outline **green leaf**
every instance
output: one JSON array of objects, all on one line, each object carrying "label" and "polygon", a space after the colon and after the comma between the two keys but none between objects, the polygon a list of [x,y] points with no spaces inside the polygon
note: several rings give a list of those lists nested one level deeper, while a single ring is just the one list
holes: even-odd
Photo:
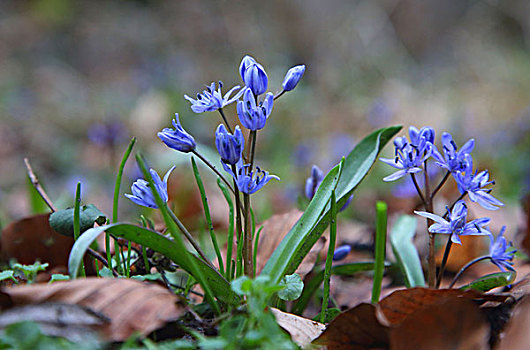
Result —
[{"label": "green leaf", "polygon": [[18,263],[13,264],[11,268],[22,271],[25,274],[32,274],[36,273],[40,271],[45,271],[46,269],[49,265],[50,264],[46,263],[35,262],[34,264],[30,265],[25,265]]},{"label": "green leaf", "polygon": [[387,220],[387,204],[379,200],[376,204],[376,226],[375,249],[375,260],[373,284],[371,303],[378,303],[381,292],[382,282],[384,273],[384,269],[386,253]]},{"label": "green leaf", "polygon": [[[172,241],[156,232],[146,228],[124,223],[117,223],[109,225],[103,226],[90,229],[80,236],[72,248],[68,262],[69,273],[72,278],[76,276],[83,257],[90,244],[101,234],[106,231],[110,234],[121,237],[139,244],[147,246],[171,259],[184,270],[191,274],[192,268],[189,260],[184,258],[184,254],[180,251],[178,246]],[[194,255],[190,254],[210,285],[213,292],[218,299],[228,304],[238,304],[239,298],[230,288],[228,281],[216,270]]]},{"label": "green leaf", "polygon": [[[271,282],[278,283],[282,276],[293,273],[327,227],[329,223],[329,212],[330,208],[328,204],[332,189],[334,188],[338,169],[335,166],[325,178],[319,189],[302,216],[285,237],[267,262],[261,273],[271,275]],[[336,185],[337,207],[342,207],[368,172],[376,160],[379,153],[388,141],[400,130],[402,126],[394,126],[377,130],[363,139],[345,159],[341,176]]]},{"label": "green leaf", "polygon": [[71,278],[67,275],[59,274],[52,274],[51,278],[48,283],[51,283],[59,281],[66,281],[70,279]]},{"label": "green leaf", "polygon": [[231,282],[231,289],[237,294],[241,296],[248,295],[251,291],[252,284],[252,280],[247,276],[241,276]]},{"label": "green leaf", "polygon": [[460,288],[462,290],[467,290],[471,289],[476,290],[481,292],[485,292],[490,290],[494,288],[505,286],[513,283],[516,277],[516,271],[508,271],[506,272],[502,272],[489,274],[481,277],[470,283]]},{"label": "green leaf", "polygon": [[16,278],[14,276],[14,271],[12,270],[6,270],[1,272],[0,273],[0,281],[7,280],[5,279],[10,279],[16,282]]},{"label": "green leaf", "polygon": [[278,292],[278,297],[283,300],[290,301],[298,299],[302,293],[304,286],[303,282],[300,276],[296,274],[288,275],[284,276],[280,282],[280,286],[285,287]]},{"label": "green leaf", "polygon": [[416,232],[417,218],[409,215],[402,215],[394,225],[390,233],[389,237],[393,252],[396,258],[398,264],[404,276],[406,288],[419,287],[425,287],[425,280],[418,252],[413,242],[413,238]]},{"label": "green leaf", "polygon": [[[49,220],[50,225],[56,232],[66,236],[74,237],[74,208],[67,208],[69,209],[60,210],[55,212],[50,215]],[[83,232],[94,226],[94,223],[101,225],[106,222],[106,217],[94,204],[89,204],[81,207],[80,216],[80,231]]]}]

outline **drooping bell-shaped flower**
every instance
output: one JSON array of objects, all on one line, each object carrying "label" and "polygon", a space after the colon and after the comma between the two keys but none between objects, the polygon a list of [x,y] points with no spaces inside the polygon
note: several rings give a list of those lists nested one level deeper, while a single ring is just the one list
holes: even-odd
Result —
[{"label": "drooping bell-shaped flower", "polygon": [[176,113],[175,118],[172,122],[175,129],[165,128],[161,131],[157,133],[157,136],[169,147],[178,151],[186,153],[195,150],[196,146],[194,138],[188,133],[183,129],[179,121],[178,113]]},{"label": "drooping bell-shaped flower", "polygon": [[234,173],[230,167],[226,164],[224,162],[222,163],[223,167],[236,181],[237,186],[240,191],[246,194],[252,194],[258,191],[262,188],[272,179],[280,180],[279,176],[273,175],[269,175],[269,172],[261,169],[257,165],[253,171],[249,171],[250,167],[250,164],[243,164],[243,159],[240,159],[236,165],[236,173]]},{"label": "drooping bell-shaped flower", "polygon": [[513,262],[514,255],[518,250],[514,249],[512,243],[507,244],[506,238],[503,235],[506,229],[506,226],[503,226],[497,238],[494,238],[492,234],[489,234],[490,242],[489,253],[491,260],[501,271],[505,272],[506,269],[513,270]]},{"label": "drooping bell-shaped flower", "polygon": [[247,88],[243,95],[243,100],[237,102],[237,113],[242,125],[249,130],[260,130],[265,126],[266,122],[272,111],[274,101],[274,97],[272,93],[267,93],[264,100],[257,104],[252,90]]},{"label": "drooping bell-shaped flower", "polygon": [[[149,182],[143,179],[137,179],[131,187],[132,194],[126,194],[124,195],[135,203],[139,205],[151,208],[158,208],[155,199],[153,192],[149,185]],[[151,169],[149,171],[153,180],[155,188],[164,203],[168,201],[167,184],[168,179],[171,173],[175,169],[174,165],[165,175],[163,181],[160,178],[158,174],[155,170]]]},{"label": "drooping bell-shaped flower", "polygon": [[241,76],[243,81],[248,88],[250,88],[255,95],[259,95],[264,93],[267,89],[268,85],[268,78],[266,73],[262,65],[256,62],[255,59],[247,55],[243,59],[240,65],[239,70]]},{"label": "drooping bell-shaped flower", "polygon": [[343,259],[349,254],[351,250],[351,246],[349,245],[342,245],[335,250],[334,253],[332,260],[335,261],[339,261]]},{"label": "drooping bell-shaped flower", "polygon": [[314,196],[316,192],[324,177],[324,175],[322,171],[317,165],[313,165],[312,168],[310,177],[306,179],[305,190],[305,194],[308,199],[312,199]]},{"label": "drooping bell-shaped flower", "polygon": [[305,65],[298,65],[289,69],[286,74],[282,83],[282,87],[284,91],[290,91],[294,89],[297,85],[301,79],[305,71]]},{"label": "drooping bell-shaped flower", "polygon": [[244,147],[244,138],[239,126],[235,126],[235,130],[233,135],[228,132],[224,124],[220,124],[217,129],[215,135],[215,141],[216,147],[220,155],[223,162],[227,164],[233,165],[237,163],[241,157]]}]

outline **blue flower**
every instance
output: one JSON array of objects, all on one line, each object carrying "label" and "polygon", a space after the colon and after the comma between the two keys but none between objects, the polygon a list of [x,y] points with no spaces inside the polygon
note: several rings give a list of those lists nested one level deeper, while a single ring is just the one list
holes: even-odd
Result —
[{"label": "blue flower", "polygon": [[[159,208],[156,204],[155,198],[153,193],[149,185],[148,181],[141,179],[137,179],[131,187],[132,194],[126,194],[124,195],[135,203],[139,205],[151,208]],[[162,181],[157,173],[152,169],[149,170],[154,182],[155,187],[163,202],[168,202],[167,182],[171,172],[175,169],[174,165],[165,175],[163,181]]]},{"label": "blue flower", "polygon": [[324,177],[324,175],[322,171],[317,165],[313,165],[312,167],[311,174],[309,178],[307,178],[305,186],[305,194],[308,199],[312,199],[314,196],[316,192]]},{"label": "blue flower", "polygon": [[243,95],[243,101],[238,101],[237,106],[237,114],[243,126],[250,130],[257,130],[261,129],[265,126],[266,122],[272,111],[274,97],[272,93],[267,93],[264,101],[260,102],[257,106],[253,92],[247,88]]},{"label": "blue flower", "polygon": [[178,151],[187,153],[192,151],[196,149],[196,144],[194,138],[188,133],[184,130],[180,124],[179,119],[178,113],[176,113],[175,118],[172,122],[175,129],[168,128],[164,128],[162,131],[157,133],[157,136],[169,147]]},{"label": "blue flower", "polygon": [[280,180],[279,176],[273,175],[269,175],[268,171],[261,170],[258,166],[252,171],[249,172],[250,164],[243,164],[243,160],[241,158],[236,165],[236,175],[230,168],[226,163],[222,162],[223,167],[226,171],[232,175],[236,181],[239,190],[246,194],[252,194],[258,191],[263,187],[272,179]]},{"label": "blue flower", "polygon": [[216,136],[215,143],[218,151],[221,157],[221,160],[226,163],[232,165],[237,163],[241,157],[244,146],[245,141],[242,133],[238,125],[235,128],[234,135],[230,134],[227,130],[224,124],[220,124],[217,129],[215,135]]},{"label": "blue flower", "polygon": [[413,147],[419,147],[421,143],[422,144],[421,140],[424,139],[428,142],[432,144],[434,144],[435,134],[435,130],[431,127],[422,127],[420,131],[415,127],[410,125],[409,130],[409,134],[410,142]]},{"label": "blue flower", "polygon": [[494,237],[490,232],[489,234],[490,242],[489,255],[492,261],[500,270],[504,272],[508,269],[513,271],[513,262],[514,255],[518,250],[514,249],[512,243],[507,244],[506,238],[503,235],[506,229],[506,226],[503,226],[499,234],[495,240]]},{"label": "blue flower", "polygon": [[418,138],[417,143],[415,145],[407,141],[406,137],[399,137],[394,140],[396,158],[392,159],[380,158],[381,161],[398,169],[398,171],[384,178],[383,181],[387,182],[396,180],[404,176],[409,173],[412,174],[422,171],[422,165],[424,161],[430,157],[433,148],[432,143],[428,141],[425,137]]},{"label": "blue flower", "polygon": [[449,216],[449,221],[437,215],[427,212],[423,212],[415,211],[416,214],[430,219],[436,222],[429,227],[429,232],[436,233],[447,234],[451,234],[451,240],[453,243],[462,244],[459,236],[470,235],[486,235],[490,233],[482,227],[489,223],[490,219],[488,218],[484,218],[476,219],[466,223],[467,217],[467,207],[464,201],[460,199],[454,206]]},{"label": "blue flower", "polygon": [[250,88],[255,95],[259,95],[263,93],[267,90],[268,82],[268,78],[263,66],[256,62],[255,59],[247,55],[243,59],[240,65],[239,70],[241,76],[246,86]]},{"label": "blue flower", "polygon": [[342,245],[335,250],[332,260],[335,261],[339,261],[343,259],[349,254],[351,250],[351,246],[349,245]]},{"label": "blue flower", "polygon": [[305,65],[299,65],[289,69],[286,74],[282,83],[282,87],[284,91],[290,91],[294,89],[297,85],[301,79],[305,71]]},{"label": "blue flower", "polygon": [[213,82],[201,94],[197,94],[197,99],[193,99],[187,95],[184,95],[185,99],[192,103],[191,108],[193,112],[198,113],[208,112],[215,111],[228,105],[236,101],[242,94],[244,90],[240,90],[234,97],[230,98],[233,92],[240,88],[239,86],[235,86],[231,89],[223,96],[221,90],[223,85],[221,81],[219,81],[218,89],[215,91],[215,83]]},{"label": "blue flower", "polygon": [[437,161],[435,164],[441,167],[446,169],[451,172],[455,172],[461,170],[465,167],[466,158],[466,154],[471,153],[474,147],[474,139],[470,139],[464,144],[459,151],[458,148],[452,137],[449,133],[444,132],[442,136],[442,144],[444,156],[440,154],[436,147],[433,148],[432,155]]},{"label": "blue flower", "polygon": [[505,206],[502,202],[495,198],[490,193],[492,188],[484,188],[491,184],[495,184],[495,181],[489,181],[489,174],[487,169],[477,174],[476,170],[473,174],[473,164],[472,157],[468,154],[466,154],[464,165],[461,171],[457,171],[453,175],[457,183],[458,188],[461,194],[467,192],[469,197],[472,202],[476,202],[486,209],[491,210],[497,210],[499,206]]}]

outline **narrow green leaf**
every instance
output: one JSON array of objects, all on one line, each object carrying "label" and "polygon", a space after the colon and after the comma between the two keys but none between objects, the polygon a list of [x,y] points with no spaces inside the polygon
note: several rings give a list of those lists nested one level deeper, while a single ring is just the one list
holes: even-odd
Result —
[{"label": "narrow green leaf", "polygon": [[[225,183],[218,177],[217,182],[218,186],[221,190],[229,207],[229,223],[227,235],[228,235],[227,242],[227,255],[226,272],[225,277],[230,281],[232,278],[232,255],[234,239],[235,232],[234,225],[234,205],[232,200],[230,194],[229,190]],[[235,263],[233,266],[235,267]]]},{"label": "narrow green leaf", "polygon": [[278,292],[278,297],[283,300],[290,301],[298,299],[302,293],[304,286],[303,282],[300,276],[296,273],[291,275],[287,275],[283,277],[279,284],[281,286],[285,288]]},{"label": "narrow green leaf", "polygon": [[336,197],[335,190],[333,190],[330,199],[331,209],[330,213],[331,217],[330,226],[330,237],[328,251],[326,258],[324,274],[323,301],[322,301],[320,322],[324,323],[326,319],[328,304],[330,289],[330,282],[332,262],[333,257],[335,248],[336,240],[336,220],[337,216],[336,201]]},{"label": "narrow green leaf", "polygon": [[402,215],[394,225],[390,233],[389,237],[393,252],[405,279],[405,284],[408,288],[425,286],[425,280],[418,252],[413,242],[413,238],[416,231],[417,221],[416,217],[408,215]]},{"label": "narrow green leaf", "polygon": [[277,284],[285,274],[291,274],[290,265],[298,265],[319,237],[321,233],[312,234],[313,230],[326,207],[329,203],[331,193],[337,185],[340,175],[342,162],[330,171],[323,180],[318,189],[313,199],[302,216],[289,232],[272,254],[262,271],[261,275],[270,275],[272,284]]},{"label": "narrow green leaf", "polygon": [[[277,283],[283,275],[293,273],[329,224],[329,204],[326,208],[331,192],[331,188],[336,186],[331,183],[331,176],[319,196],[315,196],[300,219],[289,232],[267,262],[262,272],[271,276],[272,282]],[[400,130],[402,126],[394,126],[375,131],[360,142],[345,159],[341,177],[336,185],[337,207],[342,207],[368,172],[376,160],[379,153],[388,141]],[[300,244],[291,245],[292,241]],[[337,171],[333,168],[330,172]]]},{"label": "narrow green leaf", "polygon": [[190,260],[186,258],[186,254],[190,256],[201,271],[215,295],[220,300],[228,304],[237,304],[240,300],[231,290],[228,281],[214,269],[200,259],[186,251],[184,253],[181,247],[174,242],[156,232],[149,229],[130,224],[122,223],[117,223],[93,228],[86,231],[75,243],[71,251],[68,264],[70,276],[76,276],[83,257],[87,249],[97,237],[105,231],[118,237],[124,238],[138,244],[144,245],[162,254],[170,259],[190,274],[194,274]]},{"label": "narrow green leaf", "polygon": [[[81,234],[80,229],[80,213],[81,191],[81,183],[79,182],[77,183],[76,192],[74,206],[74,217],[73,224],[74,232],[73,230],[74,240],[77,240]],[[85,267],[84,268],[84,263],[82,263],[81,276],[86,276]]]},{"label": "narrow green leaf", "polygon": [[386,249],[387,221],[387,206],[385,202],[379,201],[376,204],[376,227],[375,250],[375,263],[371,303],[378,303],[381,292],[381,288],[384,271],[385,258],[386,254],[385,247]]},{"label": "narrow green leaf", "polygon": [[[68,208],[70,209],[58,210],[50,215],[49,220],[50,225],[54,231],[63,235],[73,237],[74,235],[74,208]],[[96,207],[92,204],[88,204],[80,207],[80,231],[81,233],[90,228],[96,223],[100,225],[105,223],[106,219],[105,215]]]},{"label": "narrow green leaf", "polygon": [[205,190],[204,185],[195,161],[193,156],[191,159],[192,167],[197,185],[199,189],[203,205],[205,216],[206,222],[208,226],[210,236],[218,261],[220,268],[221,274],[225,275],[224,274],[224,265],[223,260],[215,234],[212,222],[208,203]]},{"label": "narrow green leaf", "polygon": [[473,289],[482,292],[486,292],[494,288],[505,286],[510,284],[514,282],[516,277],[516,271],[508,271],[506,272],[502,272],[489,274],[481,277],[470,283],[464,286],[460,287],[461,290],[468,290]]}]

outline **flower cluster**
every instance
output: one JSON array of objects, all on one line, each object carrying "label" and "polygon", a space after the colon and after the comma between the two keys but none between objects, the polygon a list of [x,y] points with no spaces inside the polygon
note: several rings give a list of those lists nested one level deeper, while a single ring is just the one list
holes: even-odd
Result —
[{"label": "flower cluster", "polygon": [[[441,153],[435,145],[435,130],[427,126],[419,130],[414,127],[409,127],[409,141],[405,136],[394,139],[395,153],[395,159],[380,158],[380,160],[400,170],[384,178],[383,181],[394,181],[410,173],[415,188],[425,207],[426,211],[415,211],[416,214],[435,222],[428,227],[431,243],[434,248],[434,234],[446,234],[450,235],[441,269],[443,271],[450,248],[452,243],[462,244],[460,237],[470,235],[488,235],[491,241],[489,255],[473,260],[469,265],[477,261],[489,259],[503,271],[511,268],[513,257],[515,250],[508,246],[503,235],[504,227],[496,240],[485,226],[490,222],[490,218],[481,218],[468,221],[468,208],[464,198],[468,197],[470,201],[476,203],[489,210],[497,210],[503,203],[491,195],[492,187],[496,183],[489,178],[488,170],[479,171],[473,168],[473,160],[471,153],[476,145],[474,139],[468,140],[462,147],[458,147],[451,134],[444,132],[441,137]],[[454,180],[460,193],[459,197],[443,216],[436,215],[432,211],[434,197],[451,175]],[[445,174],[437,186],[431,188],[428,184],[432,184],[436,176],[428,165],[432,157],[437,168],[444,170]],[[434,265],[434,249],[429,249],[430,274],[436,271]],[[415,174],[423,172],[423,187],[416,181]]]},{"label": "flower cluster", "polygon": [[[244,163],[251,157],[242,155],[245,149],[245,139],[241,129],[237,124],[233,132],[224,115],[223,108],[233,103],[237,104],[237,113],[240,122],[243,127],[253,132],[263,129],[272,111],[274,101],[284,93],[292,90],[297,86],[305,71],[305,65],[295,66],[288,70],[283,80],[281,92],[276,96],[271,92],[267,92],[269,81],[265,68],[253,58],[247,55],[243,58],[239,67],[239,72],[244,85],[241,89],[239,85],[233,87],[223,95],[222,90],[223,84],[220,80],[217,85],[213,82],[201,93],[196,94],[196,99],[184,94],[184,98],[191,103],[191,110],[196,113],[219,111],[225,122],[218,126],[215,132],[215,144],[223,167],[233,178],[235,184],[240,191],[246,194],[253,194],[259,190],[272,179],[280,179],[252,163]],[[194,137],[183,128],[179,120],[179,116],[175,113],[175,118],[172,123],[174,128],[165,128],[157,134],[161,141],[169,147],[180,152],[195,154],[206,163],[207,159],[198,153]],[[133,194],[125,195],[137,204],[156,209],[153,194],[144,179],[138,179],[131,188]],[[157,189],[163,200],[167,202],[167,173],[163,183],[154,170],[150,171],[155,182]],[[213,165],[207,163],[218,176],[222,176]]]}]

